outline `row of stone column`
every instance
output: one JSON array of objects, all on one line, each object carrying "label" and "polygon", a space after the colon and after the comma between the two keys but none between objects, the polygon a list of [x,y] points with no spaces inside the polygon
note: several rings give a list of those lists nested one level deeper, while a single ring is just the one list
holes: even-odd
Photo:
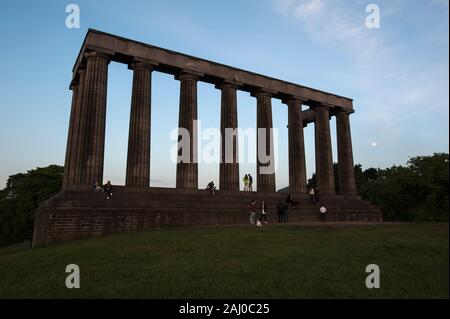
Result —
[{"label": "row of stone column", "polygon": [[[91,185],[96,182],[101,183],[103,180],[107,79],[109,56],[98,52],[90,52],[85,55],[86,59],[86,68],[79,70],[78,82],[71,85],[73,95],[66,155],[64,184],[65,188],[75,185]],[[135,62],[128,67],[133,70],[133,81],[126,178],[126,186],[135,186],[148,187],[150,178],[151,82],[152,65],[144,62]],[[177,164],[176,188],[198,189],[197,139],[196,128],[194,124],[197,119],[197,89],[198,75],[186,72],[182,72],[175,77],[180,81],[179,129],[183,128],[190,132],[189,163],[181,162]],[[225,81],[215,87],[221,90],[221,128],[222,138],[219,188],[225,190],[239,191],[238,136],[233,135],[231,161],[225,159],[226,153],[225,130],[238,128],[236,92],[239,86],[235,83]],[[302,100],[294,96],[283,101],[288,107],[289,163],[289,184],[291,192],[306,193],[306,173],[302,109]],[[315,132],[316,172],[318,187],[322,194],[334,194],[334,181],[330,126],[330,106],[318,105],[312,108],[315,114]],[[263,90],[255,90],[252,94],[257,100],[257,129],[267,129],[264,137],[257,133],[258,145],[265,145],[265,150],[257,150],[258,154],[265,152],[269,157],[269,162],[263,163],[257,158],[257,171],[258,191],[275,192],[275,173],[263,174],[262,170],[275,161],[273,147],[271,93]],[[341,110],[336,112],[337,130],[339,187],[341,195],[356,195],[349,117],[349,111]],[[265,144],[260,144],[259,139],[265,137]]]}]

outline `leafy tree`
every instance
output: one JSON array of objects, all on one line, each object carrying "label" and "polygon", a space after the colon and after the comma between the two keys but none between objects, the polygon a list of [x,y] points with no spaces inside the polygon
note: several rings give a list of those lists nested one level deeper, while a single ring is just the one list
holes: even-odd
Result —
[{"label": "leafy tree", "polygon": [[34,216],[39,203],[47,199],[61,190],[62,186],[63,172],[63,167],[55,165],[51,165],[44,168],[37,168],[26,173],[20,173],[9,177],[7,183],[6,188],[0,191],[0,246],[32,239],[34,220]]},{"label": "leafy tree", "polygon": [[[430,156],[421,156],[410,158],[406,166],[394,166],[384,169],[370,168],[363,170],[360,164],[355,165],[355,178],[358,194],[363,198],[379,206],[384,214],[385,220],[417,221],[448,221],[449,217],[448,207],[449,177],[449,155],[445,153],[436,153]],[[336,193],[339,193],[339,179],[337,163],[333,163]],[[308,186],[317,186],[316,176],[314,173],[308,181]]]}]

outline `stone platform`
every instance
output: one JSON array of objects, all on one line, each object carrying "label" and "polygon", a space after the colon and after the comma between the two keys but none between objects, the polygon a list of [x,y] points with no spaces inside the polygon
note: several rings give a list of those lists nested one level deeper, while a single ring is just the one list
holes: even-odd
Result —
[{"label": "stone platform", "polygon": [[[248,223],[248,215],[247,206],[253,198],[259,202],[263,199],[268,206],[268,217],[269,223],[277,222],[276,205],[280,198],[283,202],[288,194],[284,193],[245,192],[217,191],[214,196],[205,190],[193,190],[168,188],[122,187],[115,186],[112,198],[108,200],[105,193],[82,189],[74,189],[62,191],[40,205],[36,217],[33,240],[33,246],[47,245],[51,243],[122,232],[176,225],[212,225]],[[320,202],[328,208],[327,221],[382,221],[382,215],[378,208],[356,196],[327,196],[323,195]],[[318,207],[310,203],[308,195],[302,194],[294,194],[295,200],[299,202],[298,207],[289,209],[289,222],[314,221],[320,221]]]}]

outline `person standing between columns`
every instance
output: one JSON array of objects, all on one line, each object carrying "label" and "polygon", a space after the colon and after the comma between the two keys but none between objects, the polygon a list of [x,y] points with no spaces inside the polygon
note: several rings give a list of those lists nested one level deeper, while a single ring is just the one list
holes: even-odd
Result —
[{"label": "person standing between columns", "polygon": [[249,179],[247,174],[246,174],[243,179],[244,187],[244,191],[248,191],[249,189]]},{"label": "person standing between columns", "polygon": [[291,192],[306,193],[307,191],[306,176],[305,146],[304,145],[303,119],[302,110],[302,99],[291,97],[283,101],[288,107],[288,138],[289,142],[288,146],[289,160],[289,187]]},{"label": "person standing between columns", "polygon": [[142,62],[135,62],[129,65],[129,69],[133,70],[133,83],[131,103],[130,122],[128,148],[127,168],[126,173],[126,186],[137,186],[148,187],[150,180],[150,155],[151,133],[151,73],[153,69],[153,65]]},{"label": "person standing between columns", "polygon": [[322,104],[313,107],[314,114],[315,132],[316,176],[318,189],[321,194],[334,194],[335,190],[333,166],[332,151],[329,118],[329,114],[330,106]]},{"label": "person standing between columns", "polygon": [[274,150],[272,124],[272,113],[271,100],[272,94],[263,90],[257,90],[251,94],[257,98],[257,130],[258,128],[257,137],[257,180],[258,182],[257,191],[270,192],[275,192],[276,188],[275,181],[275,171]]},{"label": "person standing between columns", "polygon": [[252,192],[253,190],[253,178],[250,173],[249,175],[248,173],[248,191]]},{"label": "person standing between columns", "polygon": [[338,146],[338,159],[339,193],[342,195],[353,196],[357,194],[356,187],[354,167],[352,145],[349,117],[352,110],[339,109],[336,113],[337,144]]},{"label": "person standing between columns", "polygon": [[197,86],[198,76],[187,72],[182,72],[176,77],[180,82],[180,96],[179,119],[179,132],[177,173],[176,186],[178,188],[198,189],[197,137]]}]

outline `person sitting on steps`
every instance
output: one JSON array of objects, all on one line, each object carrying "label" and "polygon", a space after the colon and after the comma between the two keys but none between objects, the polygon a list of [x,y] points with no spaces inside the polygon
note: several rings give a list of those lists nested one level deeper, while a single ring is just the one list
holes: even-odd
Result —
[{"label": "person sitting on steps", "polygon": [[294,200],[293,194],[291,194],[293,193],[289,194],[285,201],[286,203],[291,205],[292,208],[296,208],[298,203],[295,201]]},{"label": "person sitting on steps", "polygon": [[213,194],[211,195],[215,195],[215,192],[216,188],[213,181],[210,182],[210,184],[209,182],[206,188]]},{"label": "person sitting on steps", "polygon": [[112,182],[108,181],[107,182],[104,186],[104,192],[105,192],[107,196],[106,198],[108,199],[112,196],[112,192],[113,188],[111,183]]},{"label": "person sitting on steps", "polygon": [[98,182],[99,181],[96,181],[93,186],[93,190],[97,192],[100,191],[102,191],[102,189]]}]

